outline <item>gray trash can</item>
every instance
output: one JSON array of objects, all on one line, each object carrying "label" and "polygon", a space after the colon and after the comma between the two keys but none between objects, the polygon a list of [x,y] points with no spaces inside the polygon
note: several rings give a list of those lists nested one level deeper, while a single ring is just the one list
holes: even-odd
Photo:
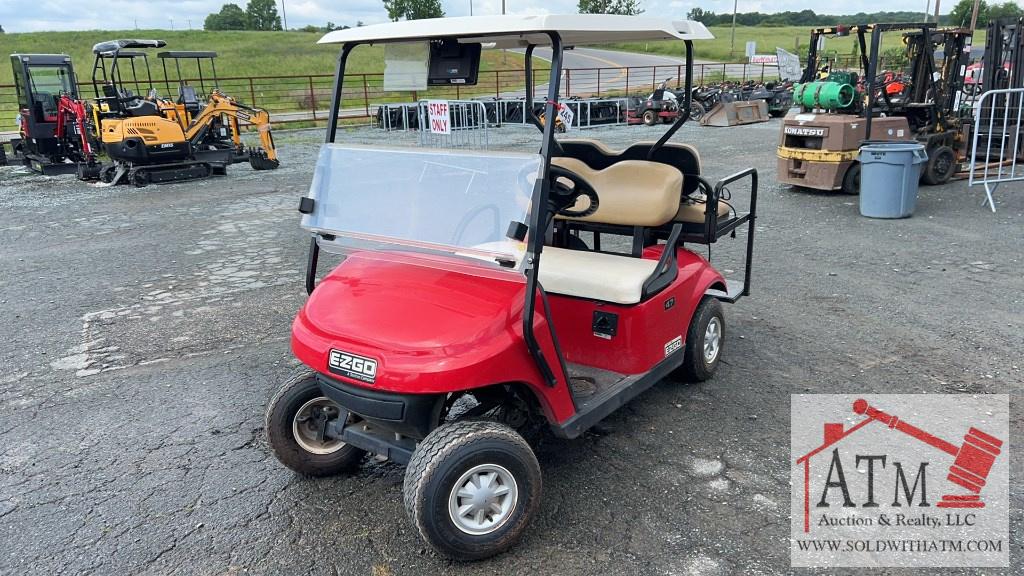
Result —
[{"label": "gray trash can", "polygon": [[859,159],[861,166],[860,189],[860,212],[863,216],[875,218],[902,218],[911,216],[915,208],[919,180],[923,164],[929,160],[924,145],[914,142],[878,142],[863,145],[860,149]]}]

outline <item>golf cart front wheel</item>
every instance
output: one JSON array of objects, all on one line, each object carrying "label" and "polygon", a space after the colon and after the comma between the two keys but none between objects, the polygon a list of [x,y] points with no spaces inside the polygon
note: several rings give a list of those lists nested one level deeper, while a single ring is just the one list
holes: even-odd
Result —
[{"label": "golf cart front wheel", "polygon": [[265,428],[269,445],[276,458],[284,465],[301,474],[315,477],[333,475],[354,470],[363,459],[365,451],[324,435],[327,423],[340,417],[342,410],[338,405],[323,395],[314,375],[308,371],[302,371],[285,382],[268,405],[265,420]]},{"label": "golf cart front wheel", "polygon": [[652,126],[656,125],[658,120],[658,116],[656,112],[652,110],[648,110],[643,113],[642,118],[644,124],[648,126]]},{"label": "golf cart front wheel", "polygon": [[477,560],[498,554],[516,543],[535,514],[540,503],[541,473],[536,458],[526,441],[510,427],[496,422],[467,420],[444,424],[433,431],[418,445],[406,470],[403,491],[406,510],[422,538],[440,553],[458,560]]},{"label": "golf cart front wheel", "polygon": [[723,311],[720,301],[713,297],[705,296],[695,311],[687,333],[684,354],[684,362],[680,371],[683,378],[688,381],[702,382],[712,377],[719,365],[726,333]]}]

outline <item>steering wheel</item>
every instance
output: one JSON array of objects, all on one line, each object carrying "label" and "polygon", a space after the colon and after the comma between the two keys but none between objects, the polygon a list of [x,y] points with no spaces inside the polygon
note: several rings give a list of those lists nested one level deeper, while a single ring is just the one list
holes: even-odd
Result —
[{"label": "steering wheel", "polygon": [[[594,188],[579,175],[562,167],[551,165],[549,169],[550,188],[548,201],[551,212],[566,217],[580,218],[590,216],[598,210],[599,204],[599,198]],[[571,209],[576,205],[577,201],[582,196],[586,196],[589,200],[589,204],[585,209],[579,210]]]}]

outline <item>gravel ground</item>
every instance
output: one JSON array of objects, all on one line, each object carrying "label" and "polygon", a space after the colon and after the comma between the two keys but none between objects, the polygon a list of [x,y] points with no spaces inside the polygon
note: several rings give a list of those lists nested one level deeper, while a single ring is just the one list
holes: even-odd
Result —
[{"label": "gravel ground", "polygon": [[[762,174],[752,295],[726,310],[731,332],[722,367],[714,379],[698,386],[665,381],[606,420],[598,432],[574,441],[548,441],[539,454],[545,481],[541,513],[518,548],[496,558],[464,566],[438,557],[417,538],[401,506],[402,469],[389,463],[369,465],[353,476],[318,480],[300,479],[277,463],[265,445],[261,420],[265,401],[296,366],[288,347],[289,323],[305,298],[302,283],[308,237],[298,228],[297,201],[309,184],[320,132],[278,132],[283,167],[267,174],[236,165],[226,178],[137,189],[90,187],[67,177],[43,178],[0,167],[0,339],[0,574],[599,574],[773,574],[789,572],[789,397],[790,393],[873,392],[1009,393],[1013,395],[1012,434],[1021,434],[1024,265],[1024,194],[1010,186],[1000,191],[996,215],[981,206],[982,193],[961,183],[923,189],[914,218],[895,222],[860,218],[855,198],[789,189],[775,184],[773,155],[779,122],[740,128],[685,127],[676,138],[699,145],[711,180],[752,165]],[[1021,573],[1024,495],[1018,482],[1011,485],[1011,573]],[[598,128],[586,134],[617,144],[655,137],[663,128]],[[490,133],[493,146],[529,150],[537,137],[524,129],[507,127]],[[739,273],[742,242],[721,242],[713,249],[716,266]],[[363,128],[344,132],[345,141],[374,141],[382,134]],[[1022,458],[1013,458],[1011,477],[1022,478]],[[388,141],[415,140],[416,135],[396,133]]]}]

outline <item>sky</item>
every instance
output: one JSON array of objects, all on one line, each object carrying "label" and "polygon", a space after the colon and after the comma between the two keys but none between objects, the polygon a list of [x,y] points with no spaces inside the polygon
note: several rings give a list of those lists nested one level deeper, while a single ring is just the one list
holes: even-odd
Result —
[{"label": "sky", "polygon": [[[205,15],[219,10],[224,0],[0,0],[0,25],[8,32],[23,32],[45,30],[75,30],[96,29],[123,30],[136,28],[153,29],[201,29]],[[283,3],[289,29],[311,24],[321,26],[329,21],[339,25],[371,24],[386,21],[387,17],[381,0],[277,0],[279,15]],[[719,13],[732,12],[733,0],[641,0],[646,15],[682,18],[694,5]],[[576,13],[577,0],[505,0],[507,13],[519,14],[560,13]],[[841,4],[843,13],[870,12],[880,10],[925,10],[926,0],[889,0],[882,5],[876,0],[847,0]],[[837,12],[839,8],[817,9],[817,4],[808,0],[739,1],[739,12],[772,12],[812,8],[822,12]],[[447,16],[468,16],[472,2],[474,14],[501,14],[501,0],[441,0]],[[956,0],[944,0],[942,12],[947,13]],[[235,0],[243,8],[247,0]]]}]

